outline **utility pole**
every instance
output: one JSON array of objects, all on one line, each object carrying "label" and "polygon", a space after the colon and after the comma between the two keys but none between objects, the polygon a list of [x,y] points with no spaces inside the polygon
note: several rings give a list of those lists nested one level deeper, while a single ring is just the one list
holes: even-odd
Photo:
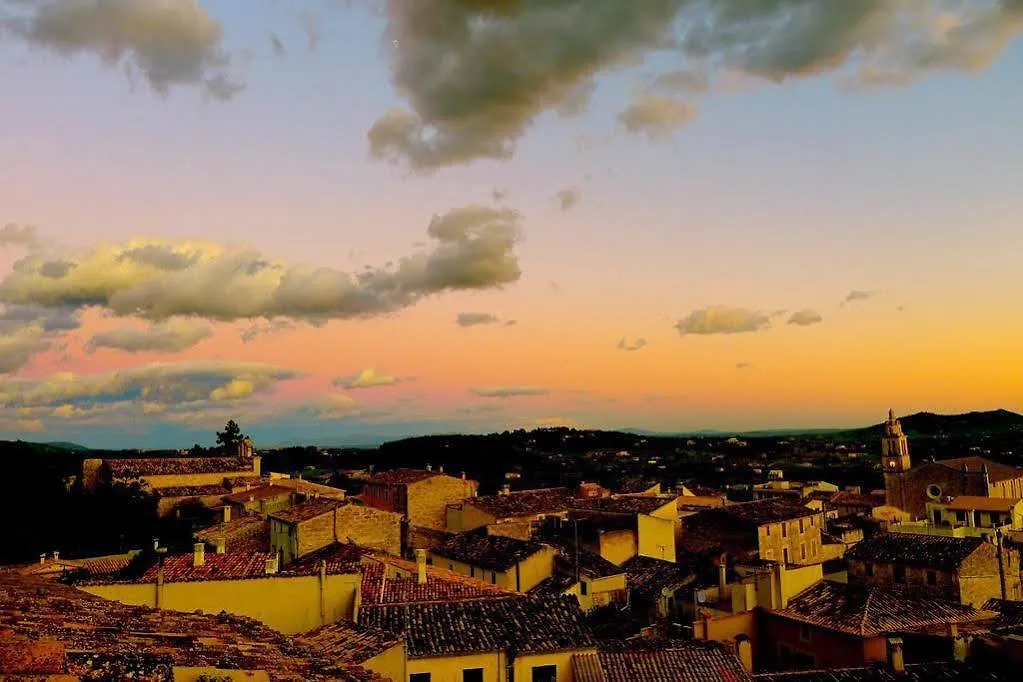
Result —
[{"label": "utility pole", "polygon": [[1001,598],[1004,602],[1007,598],[1006,581],[1003,561],[1002,540],[1002,533],[1001,528],[996,528],[995,533],[999,574]]}]

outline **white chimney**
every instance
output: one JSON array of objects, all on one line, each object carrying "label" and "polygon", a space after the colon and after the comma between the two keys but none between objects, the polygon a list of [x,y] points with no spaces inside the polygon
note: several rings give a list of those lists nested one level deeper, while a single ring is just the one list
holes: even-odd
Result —
[{"label": "white chimney", "polygon": [[418,584],[424,584],[427,582],[426,561],[426,549],[417,549],[415,550],[417,569],[417,580]]},{"label": "white chimney", "polygon": [[222,554],[226,553],[226,538],[222,537],[218,537],[215,542],[215,552],[218,554]]},{"label": "white chimney", "polygon": [[266,559],[265,566],[265,573],[269,575],[276,574],[278,571],[278,559],[276,555],[271,558]]},{"label": "white chimney", "polygon": [[439,474],[443,474],[444,473],[444,469],[443,465],[440,465],[438,469]]},{"label": "white chimney", "polygon": [[432,465],[430,464],[426,464],[425,468],[427,472],[432,472]]},{"label": "white chimney", "polygon": [[223,522],[225,523],[230,522],[231,518],[231,508],[228,504],[223,507]]},{"label": "white chimney", "polygon": [[39,559],[40,566],[41,565],[45,565],[46,559],[46,555],[45,553],[41,553]]},{"label": "white chimney", "polygon": [[59,561],[59,551],[55,551],[57,550],[53,551],[53,560],[55,561]]},{"label": "white chimney", "polygon": [[194,543],[193,564],[194,567],[200,567],[205,565],[205,543]]}]

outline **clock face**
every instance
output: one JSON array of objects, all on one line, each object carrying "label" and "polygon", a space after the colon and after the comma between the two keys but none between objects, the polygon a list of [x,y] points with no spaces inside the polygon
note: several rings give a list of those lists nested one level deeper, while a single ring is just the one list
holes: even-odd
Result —
[{"label": "clock face", "polygon": [[889,468],[895,468],[896,466],[896,460],[892,459],[888,461],[888,464]]}]

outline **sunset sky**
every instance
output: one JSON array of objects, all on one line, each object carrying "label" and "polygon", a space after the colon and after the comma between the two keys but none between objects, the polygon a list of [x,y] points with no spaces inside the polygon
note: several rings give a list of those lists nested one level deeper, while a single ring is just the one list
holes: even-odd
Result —
[{"label": "sunset sky", "polygon": [[1023,408],[1023,1],[863,0],[844,2],[708,0],[250,0],[0,0],[0,429],[0,437],[122,447],[180,447],[212,443],[214,430],[233,416],[258,445],[367,442],[419,433],[498,430],[558,425],[665,431],[850,426],[878,422],[887,412]]}]

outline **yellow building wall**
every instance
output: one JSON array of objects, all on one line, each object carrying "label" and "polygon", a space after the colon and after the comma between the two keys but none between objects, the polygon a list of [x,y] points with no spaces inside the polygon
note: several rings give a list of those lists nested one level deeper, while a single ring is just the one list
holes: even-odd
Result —
[{"label": "yellow building wall", "polygon": [[673,519],[640,514],[638,518],[638,555],[671,562],[675,561],[676,554],[675,547],[675,523]]},{"label": "yellow building wall", "polygon": [[584,612],[611,603],[616,595],[626,590],[626,574],[622,574],[591,580],[583,576],[582,581],[586,586],[586,595],[582,594],[582,590],[578,584],[571,589],[570,593],[575,595],[579,601],[580,607]]},{"label": "yellow building wall", "polygon": [[327,575],[322,596],[322,615],[320,580],[318,576],[284,577],[270,576],[256,579],[165,583],[158,601],[156,584],[111,584],[82,586],[84,591],[122,603],[189,612],[199,610],[209,613],[226,612],[251,617],[286,634],[305,632],[320,626],[342,620],[354,620],[359,597],[360,577],[355,575]]},{"label": "yellow building wall", "polygon": [[407,664],[405,643],[401,643],[361,663],[361,666],[395,682],[404,682],[407,678]]},{"label": "yellow building wall", "polygon": [[678,512],[677,499],[673,499],[660,508],[652,512],[649,516],[674,522],[678,520],[679,516]]},{"label": "yellow building wall", "polygon": [[446,529],[448,506],[474,496],[478,484],[474,481],[445,475],[439,475],[409,484],[407,488],[407,516],[411,525],[442,531]]},{"label": "yellow building wall", "polygon": [[516,572],[514,567],[504,572],[494,571],[451,559],[431,552],[432,565],[443,568],[490,583],[495,584],[507,590],[525,592],[552,575],[554,571],[554,563],[556,552],[553,548],[546,547],[541,551],[531,556],[519,564],[518,587],[516,581]]},{"label": "yellow building wall", "polygon": [[532,669],[537,666],[550,665],[557,665],[557,682],[574,682],[574,674],[572,666],[572,658],[573,654],[595,653],[595,649],[581,649],[576,650],[544,654],[522,654],[517,657],[514,664],[515,678],[516,682],[524,681],[529,682],[532,678]]},{"label": "yellow building wall", "polygon": [[[506,677],[503,653],[494,652],[460,656],[437,657],[410,659],[407,663],[407,675],[406,679],[416,673],[430,673],[432,682],[463,682],[463,670],[475,668],[483,668],[484,674],[484,682],[505,682]],[[516,680],[529,678],[522,678],[516,677]]]},{"label": "yellow building wall", "polygon": [[460,509],[456,507],[447,509],[447,530],[450,532],[461,532],[475,529],[495,522],[496,518],[492,515],[467,502],[463,502]]},{"label": "yellow building wall", "polygon": [[635,556],[638,551],[637,534],[631,530],[616,530],[614,531],[607,531],[600,534],[600,540],[599,553],[601,557],[619,566]]},{"label": "yellow building wall", "polygon": [[823,579],[823,564],[813,564],[796,568],[790,568],[781,572],[781,588],[782,596],[786,604],[795,596]]},{"label": "yellow building wall", "polygon": [[281,522],[275,519],[270,519],[270,547],[273,552],[278,553],[282,567],[294,561],[298,554],[298,541],[297,530],[295,526]]},{"label": "yellow building wall", "polygon": [[213,678],[219,680],[229,679],[233,682],[268,682],[272,679],[266,671],[223,669],[208,667],[173,666],[172,671],[174,682],[198,682],[203,679]]}]

